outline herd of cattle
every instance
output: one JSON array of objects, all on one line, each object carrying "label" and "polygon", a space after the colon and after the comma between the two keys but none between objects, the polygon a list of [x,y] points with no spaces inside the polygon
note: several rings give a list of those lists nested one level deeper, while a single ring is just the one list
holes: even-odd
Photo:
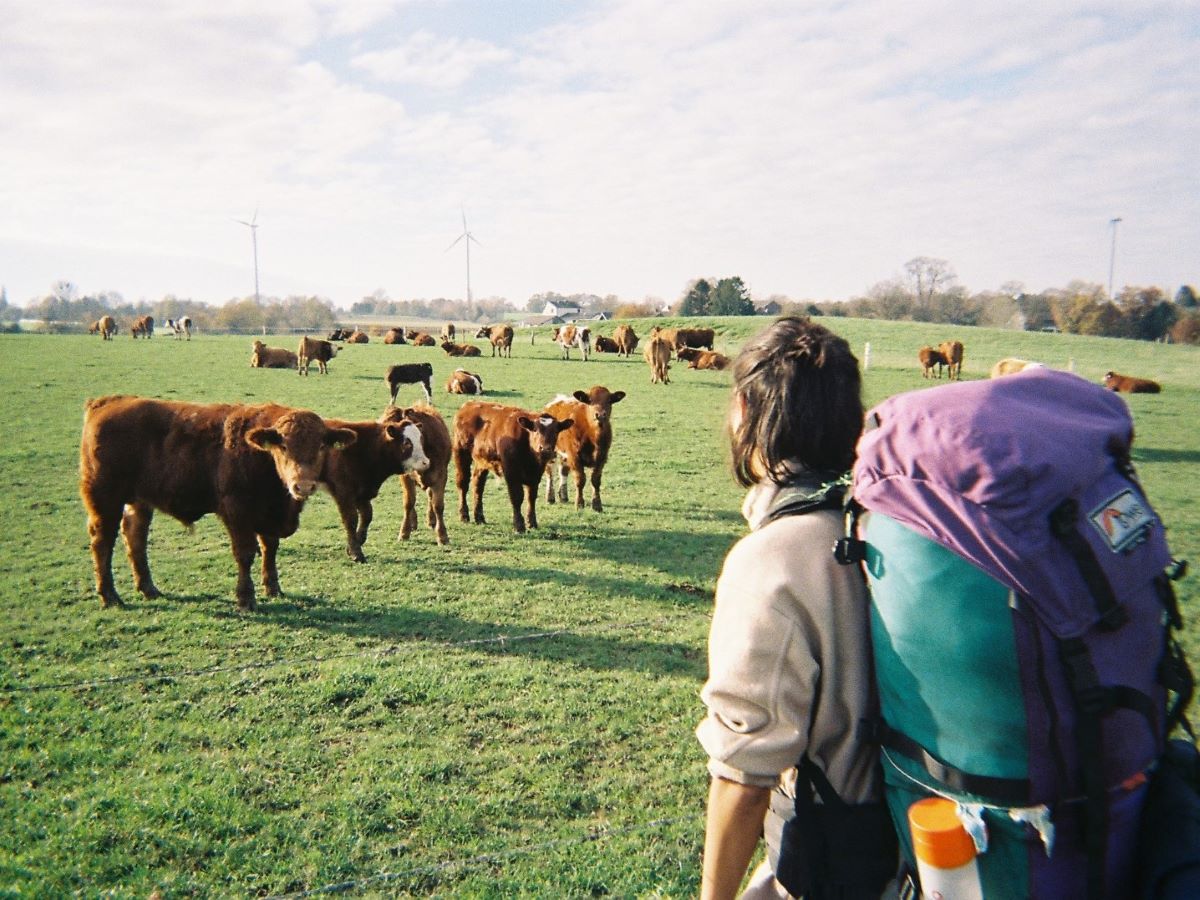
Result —
[{"label": "herd of cattle", "polygon": [[[104,340],[111,340],[120,328],[112,316],[104,315],[90,325],[88,331],[92,334],[100,334]],[[166,328],[178,339],[191,340],[193,325],[191,317],[186,316],[176,319],[169,318],[165,320]],[[138,318],[129,325],[130,334],[135,340],[139,337],[152,338],[155,330],[154,316],[146,315]]]}]

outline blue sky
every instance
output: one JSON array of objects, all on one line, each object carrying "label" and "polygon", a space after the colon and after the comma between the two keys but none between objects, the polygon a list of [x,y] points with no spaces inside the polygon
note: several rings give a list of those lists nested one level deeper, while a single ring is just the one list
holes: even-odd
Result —
[{"label": "blue sky", "polygon": [[249,233],[233,220],[258,214],[262,291],[268,295],[319,294],[343,307],[378,289],[397,299],[465,294],[463,248],[446,253],[466,214],[479,243],[471,255],[473,293],[523,303],[530,294],[548,290],[676,299],[693,277],[741,275],[756,296],[845,299],[899,273],[917,255],[945,258],[970,290],[994,289],[1014,280],[1035,291],[1079,279],[1107,283],[1112,218],[1119,215],[1115,281],[1167,289],[1200,282],[1200,2],[981,2],[850,0],[706,2],[419,2],[415,0],[263,0],[254,4],[185,0],[166,2],[0,2],[0,82],[5,100],[0,134],[0,278],[12,303],[25,303],[65,277],[84,291],[114,290],[131,299],[178,295],[217,304],[254,292]]}]

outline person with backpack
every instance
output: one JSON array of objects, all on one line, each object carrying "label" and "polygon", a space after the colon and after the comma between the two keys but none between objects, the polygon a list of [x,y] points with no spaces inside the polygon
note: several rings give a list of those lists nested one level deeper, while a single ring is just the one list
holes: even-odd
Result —
[{"label": "person with backpack", "polygon": [[[859,725],[876,711],[869,642],[868,601],[862,572],[837,564],[829,550],[842,533],[842,487],[853,462],[864,416],[858,363],[845,340],[806,318],[781,318],[746,345],[733,365],[734,384],[729,423],[734,478],[748,490],[742,509],[751,531],[728,552],[718,583],[709,643],[709,677],[701,695],[708,711],[696,733],[709,758],[710,775],[702,885],[705,899],[735,896],[762,835],[766,837],[769,858],[753,873],[744,897],[830,896],[834,882],[841,886],[839,897],[876,896],[895,870],[895,837],[880,799],[876,746],[859,739]],[[877,834],[885,861],[872,867],[867,842]]]}]

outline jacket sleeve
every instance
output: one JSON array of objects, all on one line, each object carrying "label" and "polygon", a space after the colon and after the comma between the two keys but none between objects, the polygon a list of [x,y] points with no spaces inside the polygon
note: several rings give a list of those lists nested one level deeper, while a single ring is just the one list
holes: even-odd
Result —
[{"label": "jacket sleeve", "polygon": [[709,773],[739,783],[769,786],[797,762],[808,746],[814,699],[819,695],[821,642],[811,611],[828,609],[828,600],[803,597],[806,578],[796,576],[805,563],[796,557],[794,540],[786,541],[792,523],[780,523],[744,537],[728,554],[717,587],[716,602],[709,642],[709,678],[700,695],[709,710],[696,735],[709,756]]}]

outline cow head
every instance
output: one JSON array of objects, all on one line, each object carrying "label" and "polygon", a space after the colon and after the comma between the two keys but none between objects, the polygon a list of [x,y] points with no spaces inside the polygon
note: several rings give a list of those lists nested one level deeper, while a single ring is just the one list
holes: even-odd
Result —
[{"label": "cow head", "polygon": [[605,386],[595,385],[587,392],[576,390],[573,394],[574,399],[588,407],[589,416],[593,418],[597,425],[601,427],[608,423],[611,416],[613,404],[621,401],[626,395],[624,391],[610,392]]},{"label": "cow head", "polygon": [[485,338],[490,338],[491,327],[486,325],[479,328],[474,337],[478,339]]},{"label": "cow head", "polygon": [[422,434],[418,426],[408,419],[403,418],[398,421],[387,421],[382,426],[387,452],[392,455],[399,466],[401,472],[425,472],[431,464],[423,449]]},{"label": "cow head", "polygon": [[293,410],[279,417],[271,426],[251,429],[246,435],[246,440],[252,447],[271,454],[278,475],[291,496],[303,502],[316,490],[327,453],[351,445],[358,437],[353,430],[345,428],[329,428],[319,416],[309,411]]},{"label": "cow head", "polygon": [[529,433],[529,444],[539,466],[543,468],[555,457],[558,434],[572,426],[572,419],[557,420],[546,413],[534,419],[527,416],[518,416],[518,424]]}]

